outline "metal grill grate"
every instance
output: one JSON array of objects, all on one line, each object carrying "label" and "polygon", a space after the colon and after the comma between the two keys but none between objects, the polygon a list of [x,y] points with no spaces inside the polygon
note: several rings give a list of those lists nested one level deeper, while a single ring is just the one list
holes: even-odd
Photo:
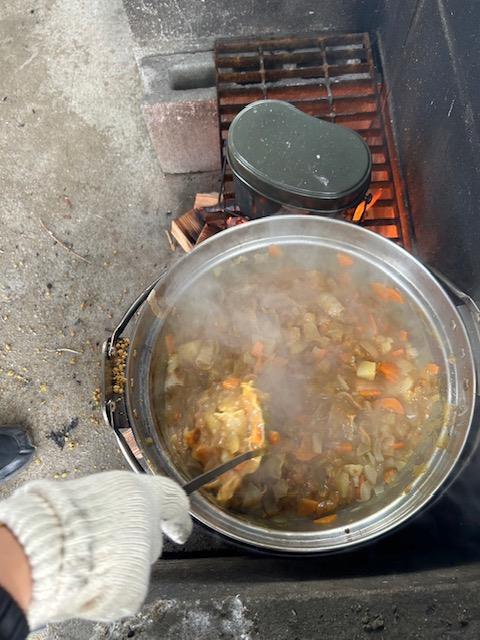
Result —
[{"label": "metal grill grate", "polygon": [[[387,126],[389,122],[386,99],[382,99],[382,85],[377,79],[368,33],[354,34],[268,37],[217,40],[215,46],[218,106],[222,156],[224,161],[224,146],[230,124],[237,113],[248,104],[259,99],[277,99],[286,100],[308,114],[355,129],[365,140],[372,151],[373,168],[370,192],[375,195],[381,190],[380,196],[372,207],[365,212],[360,223],[410,249],[410,227],[403,201],[401,183],[391,132]],[[227,167],[224,186],[226,198],[233,196],[232,178]]]}]

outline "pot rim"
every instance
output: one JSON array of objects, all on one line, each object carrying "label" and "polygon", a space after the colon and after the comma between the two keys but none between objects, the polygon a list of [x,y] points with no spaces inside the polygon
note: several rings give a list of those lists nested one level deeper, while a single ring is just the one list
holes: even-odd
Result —
[{"label": "pot rim", "polygon": [[[206,526],[235,541],[266,550],[302,554],[329,552],[349,548],[374,539],[400,526],[421,510],[438,492],[452,472],[464,448],[469,432],[475,404],[476,375],[471,345],[462,320],[453,302],[430,272],[410,253],[387,239],[361,227],[339,220],[302,215],[285,215],[279,217],[259,219],[223,232],[207,240],[177,262],[152,292],[155,299],[176,289],[177,299],[192,282],[179,286],[184,275],[195,273],[196,277],[211,268],[217,261],[274,243],[281,244],[304,242],[356,253],[382,267],[401,289],[406,290],[427,316],[437,331],[437,337],[447,341],[440,342],[448,376],[448,399],[453,408],[463,407],[463,414],[452,409],[448,424],[443,427],[449,435],[449,443],[445,449],[436,448],[429,461],[428,471],[416,478],[409,493],[400,495],[372,514],[349,523],[342,521],[336,526],[323,531],[303,532],[275,530],[253,525],[224,511],[199,493],[191,497],[191,514]],[[145,455],[150,471],[154,473],[165,472],[181,483],[187,480],[173,463],[156,430],[149,394],[150,359],[155,341],[150,330],[148,344],[141,345],[147,324],[160,320],[153,314],[151,300],[143,305],[132,335],[131,348],[143,349],[145,358],[127,358],[127,380],[136,380],[135,386],[127,385],[126,396],[127,410],[137,443]],[[448,363],[453,344],[464,353],[460,363]],[[437,296],[434,300],[421,297],[428,290]],[[145,444],[153,439],[156,447]],[[409,279],[410,274],[416,277],[415,283]],[[156,338],[162,324],[155,331]]]}]

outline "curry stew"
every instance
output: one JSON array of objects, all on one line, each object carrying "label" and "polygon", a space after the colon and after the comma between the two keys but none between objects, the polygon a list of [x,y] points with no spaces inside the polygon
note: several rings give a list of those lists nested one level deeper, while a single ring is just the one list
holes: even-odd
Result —
[{"label": "curry stew", "polygon": [[212,499],[230,511],[283,527],[294,521],[321,526],[334,524],[338,510],[375,499],[396,484],[407,464],[427,461],[445,419],[444,378],[441,351],[421,310],[385,273],[345,252],[326,251],[319,259],[275,245],[229,261],[195,284],[191,294],[172,313],[161,336],[168,360],[162,379],[163,418],[173,448],[184,458],[191,475],[207,470],[247,450],[266,445],[268,453],[244,463],[206,488]]}]

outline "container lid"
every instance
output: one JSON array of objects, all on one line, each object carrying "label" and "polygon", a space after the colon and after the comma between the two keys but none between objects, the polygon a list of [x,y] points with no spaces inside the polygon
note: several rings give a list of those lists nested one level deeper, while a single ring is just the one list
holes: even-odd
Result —
[{"label": "container lid", "polygon": [[227,149],[227,156],[234,175],[263,196],[282,204],[318,211],[332,211],[351,207],[361,201],[369,185],[371,172],[371,155],[368,146],[357,133],[345,127],[327,122],[304,113],[287,102],[274,100],[264,100],[250,104],[235,117],[229,129]]}]

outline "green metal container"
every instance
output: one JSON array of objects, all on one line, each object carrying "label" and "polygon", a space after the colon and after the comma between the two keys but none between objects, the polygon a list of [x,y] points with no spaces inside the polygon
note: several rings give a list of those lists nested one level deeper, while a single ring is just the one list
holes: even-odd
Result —
[{"label": "green metal container", "polygon": [[279,212],[283,208],[287,214],[296,209],[327,215],[335,215],[360,203],[365,196],[370,182],[372,161],[369,147],[356,132],[345,127],[327,122],[304,113],[286,101],[264,100],[250,104],[235,117],[229,129],[227,148],[227,158],[234,176],[236,199],[241,211],[253,219]]}]

